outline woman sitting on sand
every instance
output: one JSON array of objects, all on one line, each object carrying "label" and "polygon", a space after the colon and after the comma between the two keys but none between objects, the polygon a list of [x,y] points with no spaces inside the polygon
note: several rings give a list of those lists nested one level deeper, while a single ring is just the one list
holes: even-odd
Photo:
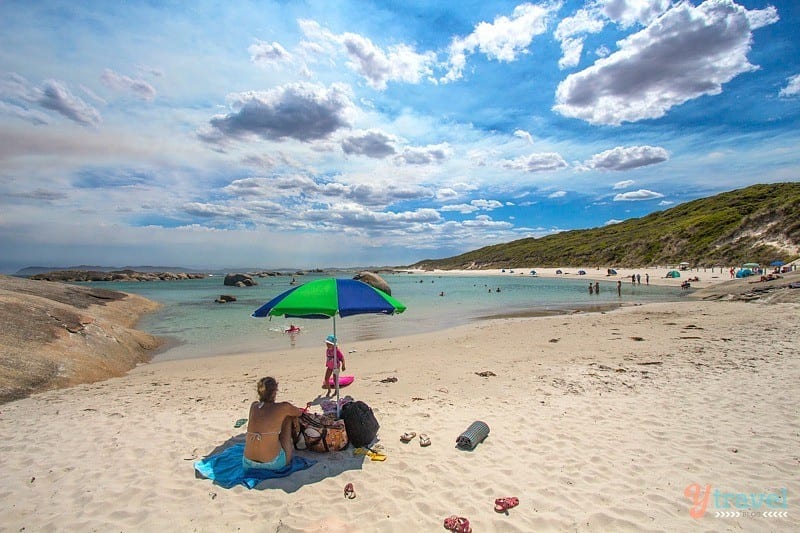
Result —
[{"label": "woman sitting on sand", "polygon": [[278,384],[273,377],[265,377],[259,380],[257,387],[259,400],[251,405],[248,422],[245,447],[242,461],[244,470],[252,469],[281,470],[292,462],[293,445],[292,440],[292,419],[301,415],[303,411],[288,402],[275,403]]}]

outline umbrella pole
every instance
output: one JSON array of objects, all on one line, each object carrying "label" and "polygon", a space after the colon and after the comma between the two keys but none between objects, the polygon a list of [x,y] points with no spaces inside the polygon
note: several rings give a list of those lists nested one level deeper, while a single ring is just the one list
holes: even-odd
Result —
[{"label": "umbrella pole", "polygon": [[335,366],[334,377],[336,396],[336,418],[339,419],[341,411],[339,401],[340,392],[339,381],[339,363],[337,355],[338,353],[338,338],[336,334],[336,326],[335,313],[332,318],[333,320],[333,333],[335,341],[334,342],[334,356]]}]

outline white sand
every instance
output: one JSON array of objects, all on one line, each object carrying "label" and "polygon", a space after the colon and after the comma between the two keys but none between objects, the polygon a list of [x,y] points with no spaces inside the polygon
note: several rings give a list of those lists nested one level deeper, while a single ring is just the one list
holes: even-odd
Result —
[{"label": "white sand", "polygon": [[[698,277],[699,281],[692,281],[692,288],[704,288],[722,282],[730,280],[730,267],[699,268],[691,267],[686,270],[680,270],[678,266],[659,266],[655,267],[629,268],[614,268],[617,274],[608,276],[608,267],[576,267],[548,268],[532,267],[508,269],[456,270],[410,270],[409,272],[422,275],[439,275],[524,276],[531,276],[530,272],[535,271],[537,277],[546,278],[579,279],[583,280],[614,281],[620,280],[624,283],[631,284],[631,275],[640,275],[639,283],[644,284],[648,283],[647,275],[649,275],[649,284],[664,286],[680,287],[681,283],[688,279]],[[679,270],[680,278],[667,278],[666,274],[673,270]],[[586,274],[578,274],[581,270]]]},{"label": "white sand", "polygon": [[[800,306],[691,301],[631,307],[608,313],[489,321],[438,333],[345,345],[348,371],[358,378],[345,392],[375,408],[389,460],[375,463],[346,451],[319,456],[316,466],[284,479],[264,482],[252,491],[240,486],[227,490],[194,476],[193,462],[243,434],[233,423],[246,416],[259,376],[274,375],[280,382],[279,398],[301,405],[319,395],[324,348],[143,364],[124,377],[43,394],[0,406],[0,450],[4,472],[0,484],[0,529],[4,531],[398,531],[442,531],[443,519],[452,514],[468,517],[475,531],[675,531],[698,530],[797,531],[800,527],[800,419],[796,413],[800,397]],[[704,517],[692,519],[685,487],[694,482],[724,493],[773,494],[787,489],[787,518],[763,517],[757,508],[752,516],[717,518],[713,494]],[[455,438],[476,419],[489,424],[491,435],[471,453],[455,449]],[[521,503],[506,515],[493,512],[495,498],[516,495]],[[430,434],[432,446],[399,442],[404,431]],[[343,486],[352,481],[358,498],[344,499]],[[497,376],[480,377],[474,373],[488,370]],[[397,383],[379,382],[394,375]]]}]

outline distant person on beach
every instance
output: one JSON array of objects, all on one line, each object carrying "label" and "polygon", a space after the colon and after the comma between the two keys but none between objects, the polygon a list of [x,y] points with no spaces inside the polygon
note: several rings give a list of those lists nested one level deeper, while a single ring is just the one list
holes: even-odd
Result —
[{"label": "distant person on beach", "polygon": [[640,284],[641,282],[641,278],[640,274],[636,274],[636,278],[637,284]]},{"label": "distant person on beach", "polygon": [[646,273],[646,284],[649,285],[649,273]]},{"label": "distant person on beach", "polygon": [[293,451],[292,432],[292,426],[293,418],[301,415],[304,411],[288,402],[275,403],[278,385],[276,380],[272,377],[264,377],[258,381],[257,388],[259,401],[252,403],[249,412],[245,446],[241,464],[245,470],[280,470],[291,464]]},{"label": "distant person on beach", "polygon": [[590,281],[589,286],[589,293],[591,296],[594,292],[594,287],[592,283]]},{"label": "distant person on beach", "polygon": [[618,280],[617,282],[617,286],[618,296],[621,296],[621,288],[622,284],[621,280]]},{"label": "distant person on beach", "polygon": [[332,388],[330,384],[330,379],[333,373],[335,367],[337,369],[340,363],[342,371],[346,370],[345,365],[345,360],[343,354],[336,344],[337,339],[334,335],[330,335],[325,339],[326,349],[326,369],[322,387],[327,389],[327,393],[326,396],[330,396]]},{"label": "distant person on beach", "polygon": [[594,286],[595,294],[598,294],[599,296],[599,282],[595,282]]}]

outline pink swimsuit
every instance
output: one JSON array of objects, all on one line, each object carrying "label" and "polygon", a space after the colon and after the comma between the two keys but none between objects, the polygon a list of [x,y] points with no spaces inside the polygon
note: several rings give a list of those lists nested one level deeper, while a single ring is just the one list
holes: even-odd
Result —
[{"label": "pink swimsuit", "polygon": [[[334,364],[334,356],[333,352],[334,348],[331,347],[326,350],[326,368],[330,369],[334,369],[335,365]],[[338,361],[342,364],[344,361],[344,357],[342,352],[337,347],[336,349]]]}]

